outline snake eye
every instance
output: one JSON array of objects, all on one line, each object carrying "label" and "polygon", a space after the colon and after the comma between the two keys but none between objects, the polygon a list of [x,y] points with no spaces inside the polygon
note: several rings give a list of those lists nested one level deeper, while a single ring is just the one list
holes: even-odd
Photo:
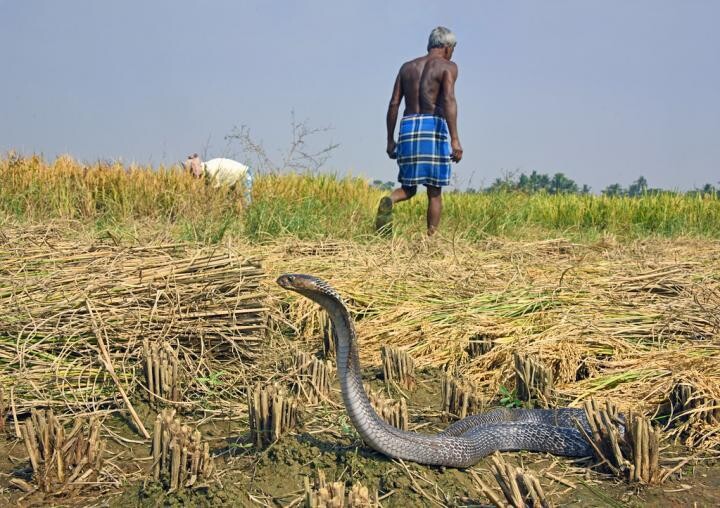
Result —
[{"label": "snake eye", "polygon": [[294,284],[295,278],[293,275],[288,274],[284,274],[279,277],[278,276],[277,282],[280,286],[286,289],[290,289],[292,288]]}]

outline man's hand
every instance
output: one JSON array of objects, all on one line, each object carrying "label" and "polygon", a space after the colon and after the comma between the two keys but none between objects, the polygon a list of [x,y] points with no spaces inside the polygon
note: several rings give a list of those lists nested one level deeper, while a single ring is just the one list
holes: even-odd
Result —
[{"label": "man's hand", "polygon": [[387,144],[387,146],[386,151],[390,159],[396,159],[397,157],[396,146],[397,146],[395,141],[393,140],[389,140]]},{"label": "man's hand", "polygon": [[451,140],[451,148],[452,152],[451,155],[451,160],[457,163],[462,159],[463,151],[462,147],[458,139]]}]

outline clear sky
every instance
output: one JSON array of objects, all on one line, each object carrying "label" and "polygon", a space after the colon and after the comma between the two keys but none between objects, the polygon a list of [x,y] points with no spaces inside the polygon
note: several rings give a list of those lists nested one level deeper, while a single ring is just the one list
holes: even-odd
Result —
[{"label": "clear sky", "polygon": [[317,146],[333,141],[341,144],[326,166],[328,170],[394,181],[398,170],[385,154],[385,112],[399,64],[424,53],[430,29],[445,24],[457,33],[459,132],[466,156],[455,169],[460,185],[486,185],[506,171],[562,172],[596,192],[616,181],[626,186],[642,174],[652,187],[687,189],[720,179],[720,0],[527,0],[447,2],[435,1],[192,1],[0,0],[0,151],[39,152],[50,158],[66,152],[82,160],[111,159],[157,164],[177,162],[193,151],[245,159],[239,147],[223,140],[233,127],[245,124],[270,152],[289,146],[291,110],[314,126],[333,126],[333,130],[317,138]]}]

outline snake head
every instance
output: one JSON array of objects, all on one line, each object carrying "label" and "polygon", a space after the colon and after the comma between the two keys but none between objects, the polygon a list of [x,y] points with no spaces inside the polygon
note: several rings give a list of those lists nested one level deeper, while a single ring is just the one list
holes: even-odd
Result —
[{"label": "snake head", "polygon": [[282,274],[276,281],[282,288],[295,291],[308,290],[314,290],[315,284],[316,278],[309,275],[301,274]]},{"label": "snake head", "polygon": [[303,274],[283,274],[276,281],[282,288],[297,292],[314,300],[313,296],[326,296],[342,301],[339,293],[326,282],[319,278],[311,275]]}]

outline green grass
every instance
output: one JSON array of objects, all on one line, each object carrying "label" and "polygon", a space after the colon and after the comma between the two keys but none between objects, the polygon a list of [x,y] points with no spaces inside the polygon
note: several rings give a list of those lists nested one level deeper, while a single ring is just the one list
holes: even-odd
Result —
[{"label": "green grass", "polygon": [[[240,192],[213,190],[176,168],[123,167],[119,164],[85,166],[64,156],[49,164],[39,157],[19,158],[12,154],[0,160],[0,214],[22,222],[73,219],[110,234],[120,234],[138,228],[138,223],[151,222],[166,228],[169,234],[179,239],[215,243],[227,235],[244,236],[253,241],[264,241],[286,236],[304,239],[321,238],[361,240],[374,237],[372,228],[376,206],[383,193],[359,178],[325,175],[261,175],[256,178],[252,205],[244,210],[239,203]],[[566,194],[562,195],[507,193],[477,194],[449,193],[444,196],[441,232],[474,241],[493,236],[541,238],[560,235],[580,239],[591,239],[608,233],[621,238],[693,236],[720,238],[720,197],[665,193],[632,198]],[[424,231],[427,199],[420,195],[411,201],[398,204],[395,210],[394,231],[401,236]]]}]

